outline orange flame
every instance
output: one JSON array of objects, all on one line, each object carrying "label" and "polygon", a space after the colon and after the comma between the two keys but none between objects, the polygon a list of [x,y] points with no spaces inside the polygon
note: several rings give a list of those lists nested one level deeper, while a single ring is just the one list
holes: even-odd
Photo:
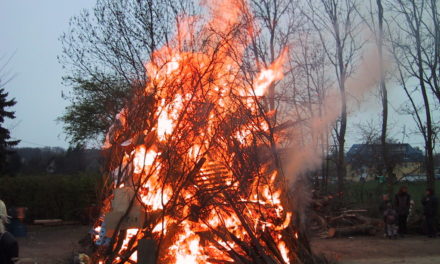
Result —
[{"label": "orange flame", "polygon": [[[279,262],[290,263],[290,250],[283,235],[292,222],[292,213],[284,209],[282,191],[277,182],[280,175],[266,166],[259,167],[245,182],[233,168],[235,155],[219,134],[229,123],[224,120],[232,120],[243,108],[253,117],[252,121],[238,118],[230,136],[243,147],[251,146],[259,140],[256,134],[269,132],[270,124],[261,115],[258,100],[273,83],[283,78],[283,65],[289,52],[285,48],[276,60],[257,74],[253,81],[247,81],[238,58],[243,57],[248,41],[244,40],[252,28],[245,21],[251,17],[243,0],[210,1],[208,6],[212,19],[202,26],[197,37],[194,33],[198,19],[184,19],[185,27],[180,26],[174,42],[154,52],[152,60],[145,65],[150,80],[144,90],[144,96],[154,96],[153,120],[141,135],[148,139],[152,133],[156,136],[155,140],[144,139],[144,143],[137,145],[133,137],[116,146],[113,137],[123,135],[122,130],[128,125],[127,116],[128,108],[123,110],[118,117],[118,124],[107,135],[105,147],[128,147],[135,144],[129,151],[124,149],[121,167],[131,167],[132,171],[126,173],[117,188],[130,186],[137,190],[136,196],[147,216],[147,226],[142,225],[126,229],[126,234],[114,263],[119,263],[121,256],[129,249],[130,241],[141,238],[145,232],[158,240],[162,238],[164,247],[159,256],[161,263],[203,263],[234,262],[233,258],[227,252],[246,255],[246,251],[237,239],[248,245],[258,238],[264,245],[264,240],[253,233],[267,234],[275,240]],[[207,44],[200,46],[198,52],[185,52],[185,42],[196,42],[199,38],[204,38]],[[137,262],[137,250],[129,257],[132,262]],[[180,153],[175,160],[170,159],[171,151]],[[191,175],[189,179],[179,183],[181,175]],[[228,191],[240,198],[232,202]],[[247,192],[237,191],[246,182]],[[239,26],[241,22],[246,25],[244,32]],[[210,239],[206,239],[206,232],[212,232]],[[170,171],[169,167],[176,166],[180,169]],[[251,225],[244,227],[246,221]],[[260,181],[257,175],[265,180]]]}]

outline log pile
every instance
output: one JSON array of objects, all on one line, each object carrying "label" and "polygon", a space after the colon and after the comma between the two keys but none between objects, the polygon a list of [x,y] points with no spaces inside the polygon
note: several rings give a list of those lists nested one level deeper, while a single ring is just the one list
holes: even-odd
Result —
[{"label": "log pile", "polygon": [[380,219],[373,218],[366,216],[369,210],[361,209],[350,209],[344,208],[334,209],[333,206],[336,202],[335,196],[330,195],[320,197],[316,197],[312,202],[310,213],[311,222],[310,230],[322,238],[347,237],[357,235],[374,235],[383,230],[383,221]]}]

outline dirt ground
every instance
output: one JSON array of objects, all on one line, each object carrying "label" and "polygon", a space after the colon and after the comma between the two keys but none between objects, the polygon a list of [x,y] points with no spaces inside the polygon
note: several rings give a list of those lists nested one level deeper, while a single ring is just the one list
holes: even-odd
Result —
[{"label": "dirt ground", "polygon": [[440,264],[440,238],[435,239],[417,235],[408,235],[404,238],[400,238],[396,240],[390,240],[379,236],[375,237],[357,237],[347,238],[325,239],[316,239],[312,241],[312,247],[315,253],[320,253],[326,255],[328,259],[334,260],[343,264],[396,264],[400,263],[411,264]]},{"label": "dirt ground", "polygon": [[72,263],[73,256],[80,248],[78,241],[86,235],[89,229],[87,226],[74,225],[70,225],[66,226],[28,226],[28,236],[23,238],[18,238],[19,246],[19,255],[20,259],[25,259],[24,263],[29,264],[33,263],[44,264],[63,264]]},{"label": "dirt ground", "polygon": [[[409,264],[436,264],[440,263],[440,238],[434,239],[426,238],[422,236],[410,235],[402,239],[394,240],[390,240],[379,237],[362,237],[327,239],[312,239],[312,247],[315,253],[323,254],[336,263],[347,264],[398,264],[402,263]],[[70,226],[56,226],[50,227],[32,226],[28,227],[28,236],[25,238],[19,238],[20,248],[20,257],[27,259],[26,263],[52,264],[71,263],[73,254],[78,252],[80,248],[77,242],[87,233],[89,227],[69,225]]]}]

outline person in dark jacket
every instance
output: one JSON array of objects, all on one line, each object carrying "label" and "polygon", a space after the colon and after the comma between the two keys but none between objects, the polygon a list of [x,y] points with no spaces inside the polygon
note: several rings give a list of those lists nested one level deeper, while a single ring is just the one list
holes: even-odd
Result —
[{"label": "person in dark jacket", "polygon": [[436,219],[438,207],[438,200],[434,193],[432,189],[427,189],[426,192],[426,196],[422,198],[423,211],[425,218],[425,222],[427,234],[430,237],[436,237],[437,233],[437,229],[436,226],[437,224]]},{"label": "person in dark jacket", "polygon": [[5,264],[14,264],[18,258],[18,244],[16,239],[10,233],[6,231],[6,232],[0,234],[0,263]]},{"label": "person in dark jacket", "polygon": [[395,196],[394,202],[395,204],[395,208],[397,212],[398,216],[398,231],[401,236],[405,235],[407,232],[407,220],[409,213],[411,198],[411,197],[408,193],[408,188],[404,185]]},{"label": "person in dark jacket", "polygon": [[18,258],[18,243],[16,239],[9,232],[5,230],[4,224],[8,223],[8,217],[6,207],[3,201],[0,200],[0,264],[14,264]]}]

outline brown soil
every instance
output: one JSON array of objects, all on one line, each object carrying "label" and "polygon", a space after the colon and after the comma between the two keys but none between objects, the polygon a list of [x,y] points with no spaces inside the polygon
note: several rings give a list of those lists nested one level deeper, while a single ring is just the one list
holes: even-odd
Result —
[{"label": "brown soil", "polygon": [[400,263],[411,264],[436,264],[440,263],[440,239],[427,238],[423,236],[409,235],[404,238],[400,238],[396,240],[391,240],[381,237],[359,237],[347,238],[325,239],[316,239],[312,241],[312,247],[315,253],[320,253],[326,255],[329,259],[337,261],[344,264],[394,264]]},{"label": "brown soil", "polygon": [[[312,239],[312,246],[315,253],[326,255],[330,259],[345,264],[396,264],[400,263],[411,264],[436,264],[440,263],[440,238],[432,239],[414,235],[396,240],[390,240],[380,237],[360,237],[328,239]],[[28,236],[25,238],[19,238],[20,250],[20,257],[29,260],[24,263],[35,263],[52,264],[71,263],[74,254],[81,250],[78,241],[86,235],[89,227],[81,226],[69,225],[71,226],[55,226],[51,227],[33,226],[28,227]]]}]

